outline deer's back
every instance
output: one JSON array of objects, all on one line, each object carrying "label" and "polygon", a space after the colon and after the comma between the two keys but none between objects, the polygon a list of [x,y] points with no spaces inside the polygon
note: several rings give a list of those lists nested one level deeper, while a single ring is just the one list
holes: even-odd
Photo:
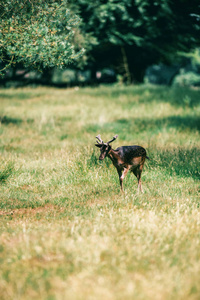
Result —
[{"label": "deer's back", "polygon": [[132,145],[134,146],[123,146],[119,147],[115,150],[120,156],[124,161],[125,163],[129,163],[133,158],[140,157],[146,157],[146,151],[143,147],[136,145]]}]

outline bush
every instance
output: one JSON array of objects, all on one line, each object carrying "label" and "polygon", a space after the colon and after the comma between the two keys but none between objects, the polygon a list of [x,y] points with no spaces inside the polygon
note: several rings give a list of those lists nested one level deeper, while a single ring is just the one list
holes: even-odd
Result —
[{"label": "bush", "polygon": [[173,85],[184,86],[200,86],[200,75],[191,71],[191,72],[184,73],[176,76],[173,82]]},{"label": "bush", "polygon": [[55,70],[53,75],[52,82],[55,84],[70,84],[68,85],[76,83],[77,80],[76,75],[76,71],[71,69],[67,69],[65,70]]}]

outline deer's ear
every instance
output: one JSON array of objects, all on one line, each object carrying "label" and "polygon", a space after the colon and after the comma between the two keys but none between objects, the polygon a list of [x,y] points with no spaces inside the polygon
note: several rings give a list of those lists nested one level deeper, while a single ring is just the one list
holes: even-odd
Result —
[{"label": "deer's ear", "polygon": [[95,144],[96,147],[101,148],[103,146],[100,144]]}]

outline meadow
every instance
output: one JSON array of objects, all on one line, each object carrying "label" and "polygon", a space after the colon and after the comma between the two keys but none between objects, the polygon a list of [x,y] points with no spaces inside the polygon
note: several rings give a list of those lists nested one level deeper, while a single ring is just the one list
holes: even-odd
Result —
[{"label": "meadow", "polygon": [[[125,87],[116,85],[87,88],[56,89],[40,87],[34,88],[0,89],[0,285],[0,299],[32,299],[59,300],[63,299],[84,300],[101,299],[112,300],[128,299],[173,300],[200,299],[200,125],[200,90],[195,88],[159,87],[146,85]],[[99,163],[99,151],[95,146],[97,133],[106,141],[118,134],[118,139],[112,143],[113,148],[125,145],[140,145],[146,148],[150,160],[146,161],[142,176],[144,194],[137,194],[137,181],[132,174],[128,174],[124,181],[125,193],[120,193],[118,174],[108,158]]]}]

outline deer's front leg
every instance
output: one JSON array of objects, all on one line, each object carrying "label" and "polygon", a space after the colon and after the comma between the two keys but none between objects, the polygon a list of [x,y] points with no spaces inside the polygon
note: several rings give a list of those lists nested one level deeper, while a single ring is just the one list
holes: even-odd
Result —
[{"label": "deer's front leg", "polygon": [[139,190],[143,193],[144,193],[142,187],[141,181],[141,177],[143,166],[144,165],[141,165],[138,170],[137,178],[138,180],[138,192],[139,194]]},{"label": "deer's front leg", "polygon": [[123,188],[123,180],[127,173],[129,169],[130,168],[126,168],[122,169],[117,169],[119,177],[120,185],[122,193],[124,191]]},{"label": "deer's front leg", "polygon": [[117,169],[119,177],[120,185],[122,193],[123,191],[123,181],[122,174],[122,170]]}]

